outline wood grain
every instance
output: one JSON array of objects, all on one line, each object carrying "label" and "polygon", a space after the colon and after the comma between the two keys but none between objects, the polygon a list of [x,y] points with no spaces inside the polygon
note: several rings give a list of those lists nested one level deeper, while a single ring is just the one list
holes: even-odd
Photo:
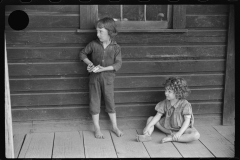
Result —
[{"label": "wood grain", "polygon": [[[160,143],[161,139],[163,139],[167,135],[157,129],[156,127],[155,129],[151,136],[152,138],[152,140],[148,142],[143,142],[143,143],[149,154],[151,158],[160,158],[158,157],[165,158],[170,158],[174,157],[175,158],[179,158],[183,156],[179,153],[179,152],[171,142],[169,143]],[[142,130],[138,129],[137,131],[139,135],[142,135]]]},{"label": "wood grain", "polygon": [[148,152],[147,151],[141,142],[137,142],[136,137],[137,133],[135,129],[130,129],[126,130],[123,130],[124,134],[122,137],[118,137],[114,134],[116,133],[111,132],[111,134],[118,158],[149,158]]},{"label": "wood grain", "polygon": [[235,145],[235,126],[213,126],[217,131],[229,141],[234,145]]},{"label": "wood grain", "polygon": [[25,156],[25,158],[51,158],[52,156],[52,150],[54,137],[54,133],[33,133],[32,135],[32,139]]},{"label": "wood grain", "polygon": [[[78,117],[80,118],[72,119],[65,119],[45,120],[47,121],[41,120],[36,120],[32,121],[33,125],[27,130],[21,131],[22,126],[20,125],[21,123],[25,124],[22,122],[13,122],[13,124],[16,123],[20,123],[16,127],[16,133],[14,134],[20,134],[24,133],[26,134],[32,132],[49,132],[70,131],[78,131],[79,129],[84,130],[93,130],[93,125],[92,118],[84,118]],[[146,120],[147,120],[149,116],[138,116],[132,117],[134,116],[130,117],[119,117],[117,118],[118,126],[120,129],[142,129],[144,128],[146,124]],[[200,115],[194,115],[195,120],[194,124],[195,126],[208,124],[209,125],[221,125],[221,114],[202,114]],[[101,118],[99,124],[100,122],[101,129],[106,129],[110,130],[111,128],[111,123],[109,119]]]},{"label": "wood grain", "polygon": [[[72,90],[89,90],[88,82],[89,84],[89,77],[60,77],[58,78],[18,78],[10,79],[11,92],[18,91],[51,91]],[[117,75],[115,79],[114,86],[115,89],[121,89],[144,88],[153,88],[158,87],[160,88],[164,86],[162,85],[169,76],[170,75],[153,75],[131,76],[125,76]],[[203,74],[185,75],[175,74],[170,76],[176,76],[184,78],[188,82],[188,86],[192,87],[193,86],[198,86],[200,87],[209,85],[210,86],[222,86],[224,83],[224,75],[221,73],[217,74]]]},{"label": "wood grain", "polygon": [[[151,63],[148,61],[127,61],[123,62],[122,66],[118,73],[136,74],[145,73],[151,74],[162,73],[173,73],[196,72],[194,73],[201,72],[205,72],[209,71],[216,72],[216,71],[221,72],[225,70],[225,64],[224,60],[220,59],[221,60],[190,60],[168,61],[152,61]],[[37,76],[37,75],[41,76],[46,75],[44,76],[56,75],[60,76],[73,75],[87,75],[86,65],[82,63],[78,62],[51,62],[47,63],[19,63],[9,64],[9,76]]]},{"label": "wood grain", "polygon": [[28,149],[32,140],[33,134],[31,133],[30,133],[26,134],[26,135],[23,145],[19,154],[18,158],[27,158],[25,156],[28,151]]},{"label": "wood grain", "polygon": [[[189,32],[180,34],[170,33],[163,33],[159,32],[153,33],[149,32],[143,33],[142,32],[138,33],[119,33],[115,39],[120,45],[125,44],[145,44],[143,45],[152,44],[156,44],[167,43],[165,44],[174,43],[185,43],[192,42],[190,43],[197,42],[201,43],[216,42],[226,42],[226,30],[189,30]],[[97,38],[96,33],[76,33],[75,30],[63,30],[65,31],[51,30],[52,31],[47,30],[40,30],[42,31],[34,30],[26,32],[12,32],[10,31],[6,32],[7,36],[6,41],[8,45],[15,44],[30,45],[42,44],[40,45],[49,44],[85,44],[85,45],[91,41]]]},{"label": "wood grain", "polygon": [[[50,105],[67,105],[88,104],[89,102],[89,93],[87,92],[60,92],[56,93],[32,93],[18,94],[14,94],[11,96],[12,102],[12,106],[40,106],[45,105],[43,106]],[[164,99],[165,99],[164,91],[165,90],[162,89],[158,90],[133,90],[119,91],[115,91],[115,103],[140,103],[144,102],[149,103],[156,103]],[[192,89],[191,93],[188,98],[188,100],[217,100],[222,99],[223,92],[223,88],[202,88],[200,89]]]},{"label": "wood grain", "polygon": [[[179,45],[162,45],[160,44],[156,46],[151,45],[143,46],[142,45],[138,46],[133,45],[129,46],[125,45],[121,45],[121,49],[122,57],[123,61],[128,60],[143,60],[141,59],[150,60],[154,60],[158,59],[159,60],[163,59],[166,60],[171,59],[175,60],[186,59],[192,59],[196,60],[201,59],[218,59],[226,57],[226,46],[221,44],[211,45],[192,45],[194,44],[189,45],[185,44]],[[9,63],[32,62],[55,62],[59,61],[64,62],[71,61],[75,61],[79,62],[79,54],[80,50],[82,50],[84,46],[78,46],[80,45],[75,46],[65,44],[67,45],[55,46],[56,45],[41,47],[42,46],[37,47],[33,46],[19,47],[11,47],[7,48],[8,56],[7,54]]]},{"label": "wood grain", "polygon": [[117,157],[113,144],[110,134],[108,130],[101,130],[104,136],[104,139],[99,139],[95,138],[94,133],[93,131],[83,131],[83,133],[85,149],[86,158],[117,158]]},{"label": "wood grain", "polygon": [[178,150],[184,158],[204,158],[202,157],[208,158],[212,158],[214,157],[208,149],[198,140],[196,141],[195,141],[187,143],[183,143],[173,142],[174,145]]},{"label": "wood grain", "polygon": [[85,158],[84,151],[83,140],[82,131],[75,131],[71,132],[55,132],[54,145],[52,158]]},{"label": "wood grain", "polygon": [[189,16],[186,16],[186,27],[189,28],[226,28],[227,26],[227,21],[228,17],[225,15],[212,15],[214,16],[208,15],[193,15]]},{"label": "wood grain", "polygon": [[[83,106],[61,106],[55,107],[47,106],[44,108],[32,107],[27,110],[25,109],[13,109],[12,112],[13,118],[14,116],[13,121],[18,121],[18,122],[26,120],[28,121],[31,120],[41,120],[62,119],[77,119],[81,117],[82,118],[91,118],[91,115],[89,113],[89,108],[88,104]],[[156,104],[120,104],[116,106],[117,117],[123,117],[128,118],[126,117],[141,116],[151,116],[156,114],[155,108]],[[192,106],[194,115],[223,113],[222,112],[222,103],[220,102],[207,102],[203,103],[192,103]],[[101,111],[100,118],[108,118],[108,114],[105,111],[105,107],[103,104],[101,107]]]},{"label": "wood grain", "polygon": [[227,140],[219,133],[213,128],[210,126],[206,126],[206,125],[204,126],[197,126],[196,128],[199,132],[201,136],[200,137],[200,141],[213,153],[215,157],[234,157],[235,153],[234,149],[234,145],[232,144]]},{"label": "wood grain", "polygon": [[223,113],[223,125],[234,125],[235,123],[235,7],[234,5],[230,5],[229,22],[228,31],[228,39],[227,54],[226,63],[225,82],[224,98]]},{"label": "wood grain", "polygon": [[14,146],[14,158],[18,158],[20,151],[24,142],[25,136],[25,134],[15,134],[13,138]]},{"label": "wood grain", "polygon": [[216,14],[224,14],[226,15],[229,11],[229,9],[227,5],[219,5],[215,4],[213,5],[187,5],[186,9],[186,13],[189,14],[203,15]]}]

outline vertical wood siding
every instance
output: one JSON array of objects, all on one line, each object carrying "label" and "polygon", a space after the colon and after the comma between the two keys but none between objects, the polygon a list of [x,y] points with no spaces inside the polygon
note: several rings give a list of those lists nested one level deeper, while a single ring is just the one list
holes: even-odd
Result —
[{"label": "vertical wood siding", "polygon": [[[202,117],[209,115],[215,115],[220,116],[222,113],[224,80],[226,52],[228,9],[228,5],[187,5],[186,10],[186,26],[189,32],[183,33],[120,33],[117,37],[117,42],[121,45],[122,49],[123,64],[116,77],[115,84],[115,98],[118,117],[146,117],[155,114],[154,108],[156,103],[164,99],[164,89],[161,84],[170,76],[180,76],[187,80],[192,92],[188,99],[192,104],[194,115]],[[88,113],[88,77],[85,64],[79,62],[78,56],[79,52],[87,43],[96,38],[96,32],[78,33],[76,31],[79,27],[79,6],[64,5],[32,6],[23,5],[19,6],[6,6],[6,21],[7,49],[9,65],[10,85],[12,105],[13,121],[48,120],[79,119],[90,116]],[[8,26],[7,19],[10,13],[17,9],[25,10],[29,17],[30,21],[28,27],[23,31],[14,31]],[[101,118],[107,118],[107,115],[102,108]]]}]

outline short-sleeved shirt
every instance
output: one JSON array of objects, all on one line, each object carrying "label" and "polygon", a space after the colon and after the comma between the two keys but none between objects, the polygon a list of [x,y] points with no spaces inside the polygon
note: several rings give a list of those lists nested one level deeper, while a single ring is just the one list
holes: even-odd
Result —
[{"label": "short-sleeved shirt", "polygon": [[184,118],[185,115],[191,115],[190,123],[189,127],[193,127],[194,119],[191,104],[185,99],[179,99],[175,105],[173,106],[171,106],[171,104],[169,100],[165,99],[157,104],[155,108],[155,110],[163,115],[161,119],[160,120],[160,125],[167,129],[168,129],[176,131],[180,130],[180,129],[182,126],[185,119]]},{"label": "short-sleeved shirt", "polygon": [[79,55],[80,60],[84,60],[88,56],[86,55],[91,54],[91,60],[92,62],[95,66],[100,65],[104,67],[111,66],[113,66],[114,70],[117,71],[121,68],[122,63],[121,50],[120,46],[117,44],[115,40],[111,40],[111,43],[104,49],[102,42],[98,39],[92,41],[82,50],[81,51]]}]

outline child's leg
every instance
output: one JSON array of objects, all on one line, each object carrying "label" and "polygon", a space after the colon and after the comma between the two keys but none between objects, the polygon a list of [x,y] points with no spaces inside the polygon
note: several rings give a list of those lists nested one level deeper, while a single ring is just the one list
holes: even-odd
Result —
[{"label": "child's leg", "polygon": [[93,123],[94,123],[95,137],[100,139],[104,138],[102,133],[101,132],[99,122],[99,114],[94,114],[96,115],[92,115]]},{"label": "child's leg", "polygon": [[96,138],[104,138],[103,135],[100,130],[99,121],[100,106],[101,100],[101,89],[100,84],[96,77],[94,77],[90,75],[89,88],[89,97],[90,101],[89,106],[89,111],[92,116],[93,121],[94,125],[95,135]]},{"label": "child's leg", "polygon": [[107,74],[108,77],[104,77],[101,82],[102,87],[103,91],[103,95],[104,97],[106,110],[105,110],[108,114],[110,118],[112,125],[112,131],[119,137],[120,137],[124,134],[123,133],[122,131],[118,129],[117,125],[116,116],[115,104],[114,99],[114,82],[113,84],[114,78],[114,74]]},{"label": "child's leg", "polygon": [[116,113],[108,113],[112,124],[113,132],[119,137],[123,136],[124,133],[120,130],[118,129],[117,124],[116,117]]},{"label": "child's leg", "polygon": [[197,140],[200,138],[200,133],[194,128],[189,128],[181,135],[183,136],[179,137],[178,142],[189,142]]},{"label": "child's leg", "polygon": [[[197,140],[200,138],[200,135],[198,131],[194,128],[189,128],[182,134],[181,138],[180,136],[177,142],[189,142]],[[165,137],[162,141],[162,143],[166,142],[173,141],[173,140],[172,136],[167,136],[169,137]]]},{"label": "child's leg", "polygon": [[170,131],[172,130],[169,130],[160,125],[160,122],[156,122],[158,123],[155,125],[158,129],[167,134],[170,134],[170,136],[172,132]]}]

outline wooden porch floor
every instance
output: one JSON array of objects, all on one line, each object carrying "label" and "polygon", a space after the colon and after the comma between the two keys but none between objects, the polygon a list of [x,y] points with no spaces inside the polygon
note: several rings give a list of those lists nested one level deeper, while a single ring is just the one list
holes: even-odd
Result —
[{"label": "wooden porch floor", "polygon": [[105,139],[95,139],[92,131],[80,131],[62,132],[40,133],[18,134],[14,135],[14,156],[20,158],[123,158],[132,157],[143,158],[166,157],[235,157],[235,151],[234,147],[235,137],[235,126],[195,126],[201,135],[200,140],[189,143],[182,143],[172,142],[160,144],[160,140],[167,135],[157,130],[154,131],[152,136],[153,140],[149,142],[136,142],[136,134],[142,134],[142,129],[129,129],[123,130],[125,135],[117,138],[115,134],[108,130],[102,130],[104,135]]}]

